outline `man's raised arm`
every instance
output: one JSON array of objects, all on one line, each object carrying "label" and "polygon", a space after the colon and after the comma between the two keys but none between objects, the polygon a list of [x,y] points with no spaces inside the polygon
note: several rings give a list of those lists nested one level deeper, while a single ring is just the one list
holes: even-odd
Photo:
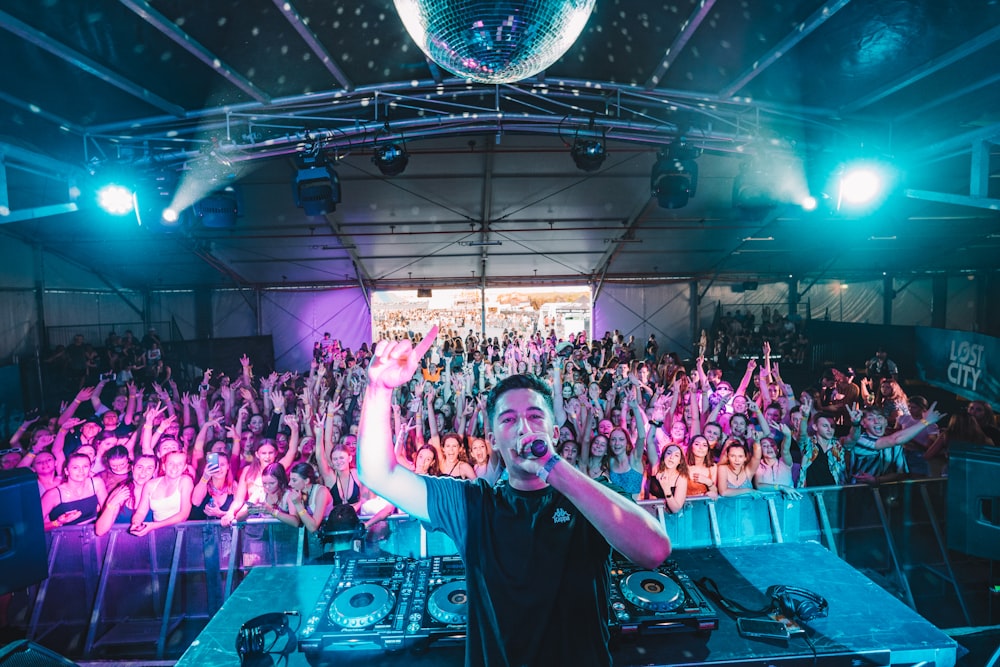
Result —
[{"label": "man's raised arm", "polygon": [[391,424],[391,406],[393,390],[409,381],[417,370],[420,360],[436,338],[439,328],[435,325],[414,349],[409,340],[395,341],[383,340],[378,343],[368,369],[369,380],[364,398],[358,434],[358,471],[361,482],[372,491],[419,520],[428,521],[427,494],[424,480],[397,462],[392,441]]}]

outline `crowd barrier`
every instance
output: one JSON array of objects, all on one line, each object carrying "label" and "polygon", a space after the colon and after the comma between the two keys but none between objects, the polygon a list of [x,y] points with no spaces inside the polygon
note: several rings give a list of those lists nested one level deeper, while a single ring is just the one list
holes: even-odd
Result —
[{"label": "crowd barrier", "polygon": [[[319,555],[304,530],[262,518],[225,528],[215,521],[186,522],[139,537],[131,536],[123,525],[98,538],[90,526],[64,527],[48,533],[50,578],[15,596],[11,609],[12,622],[25,628],[27,637],[73,658],[122,657],[166,658],[179,656],[252,567],[292,567],[308,564]],[[667,529],[675,549],[720,548],[753,544],[816,541],[877,581],[917,611],[934,620],[921,605],[941,606],[941,597],[948,598],[945,606],[971,621],[944,542],[946,480],[916,480],[873,487],[859,486],[804,489],[799,500],[778,493],[711,500],[692,499],[676,514],[667,513],[661,500],[641,502]],[[455,553],[455,545],[440,533],[428,533],[419,522],[403,515],[393,517],[363,540],[340,546],[361,555],[390,554],[414,558]],[[945,591],[926,604],[914,596],[909,580],[916,569],[930,571]],[[248,618],[260,611],[248,609]]]}]

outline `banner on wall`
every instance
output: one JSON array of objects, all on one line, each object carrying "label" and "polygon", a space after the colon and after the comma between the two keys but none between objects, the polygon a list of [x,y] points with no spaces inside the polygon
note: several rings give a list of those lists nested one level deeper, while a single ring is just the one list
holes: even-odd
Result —
[{"label": "banner on wall", "polygon": [[921,327],[917,327],[917,367],[921,379],[933,385],[946,389],[971,400],[984,400],[995,406],[1000,404],[1000,339],[970,332]]}]

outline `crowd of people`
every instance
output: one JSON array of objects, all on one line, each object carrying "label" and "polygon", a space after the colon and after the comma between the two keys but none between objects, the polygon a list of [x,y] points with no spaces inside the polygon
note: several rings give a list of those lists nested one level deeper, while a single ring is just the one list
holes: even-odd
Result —
[{"label": "crowd of people", "polygon": [[[830,368],[813,387],[794,388],[783,378],[768,341],[732,379],[701,355],[686,367],[674,353],[661,353],[653,335],[640,350],[634,339],[615,331],[591,341],[582,335],[562,341],[553,333],[504,331],[501,336],[482,338],[452,330],[439,333],[423,354],[415,375],[392,392],[390,428],[397,462],[417,474],[497,482],[508,475],[488,433],[487,400],[490,390],[510,375],[527,374],[542,378],[552,390],[560,456],[590,478],[608,480],[636,500],[661,499],[669,512],[679,512],[691,498],[782,493],[795,498],[802,487],[882,483],[906,477],[947,475],[948,442],[1000,443],[1000,434],[991,405],[977,400],[947,417],[921,395],[906,396],[890,363],[870,363],[863,379]],[[224,526],[251,517],[272,517],[291,526],[303,526],[318,539],[333,508],[348,506],[371,528],[396,509],[362,485],[356,470],[358,431],[374,348],[346,349],[331,336],[319,343],[309,370],[255,376],[251,358],[241,358],[241,374],[231,378],[207,368],[197,386],[180,388],[169,372],[119,381],[106,374],[83,384],[55,416],[31,415],[13,435],[3,459],[3,468],[30,467],[37,475],[46,530],[91,523],[100,535],[117,523],[139,536],[190,519],[218,519]]]}]

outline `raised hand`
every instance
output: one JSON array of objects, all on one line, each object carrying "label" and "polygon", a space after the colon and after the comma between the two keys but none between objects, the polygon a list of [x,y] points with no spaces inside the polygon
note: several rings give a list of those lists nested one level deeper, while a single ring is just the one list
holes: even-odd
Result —
[{"label": "raised hand", "polygon": [[863,414],[862,410],[859,408],[857,402],[849,406],[846,406],[846,409],[853,423],[858,423],[862,420]]},{"label": "raised hand", "polygon": [[437,336],[439,326],[435,325],[424,337],[417,346],[413,347],[409,340],[395,341],[381,340],[376,347],[375,355],[368,369],[368,375],[373,388],[384,388],[393,389],[409,381],[417,370],[420,360],[431,346]]},{"label": "raised hand", "polygon": [[932,424],[936,423],[942,419],[947,414],[939,412],[936,408],[938,403],[935,400],[931,405],[927,411],[924,416],[924,420]]},{"label": "raised hand", "polygon": [[66,420],[61,426],[66,430],[71,430],[76,427],[84,423],[87,421],[81,418],[74,417]]}]

